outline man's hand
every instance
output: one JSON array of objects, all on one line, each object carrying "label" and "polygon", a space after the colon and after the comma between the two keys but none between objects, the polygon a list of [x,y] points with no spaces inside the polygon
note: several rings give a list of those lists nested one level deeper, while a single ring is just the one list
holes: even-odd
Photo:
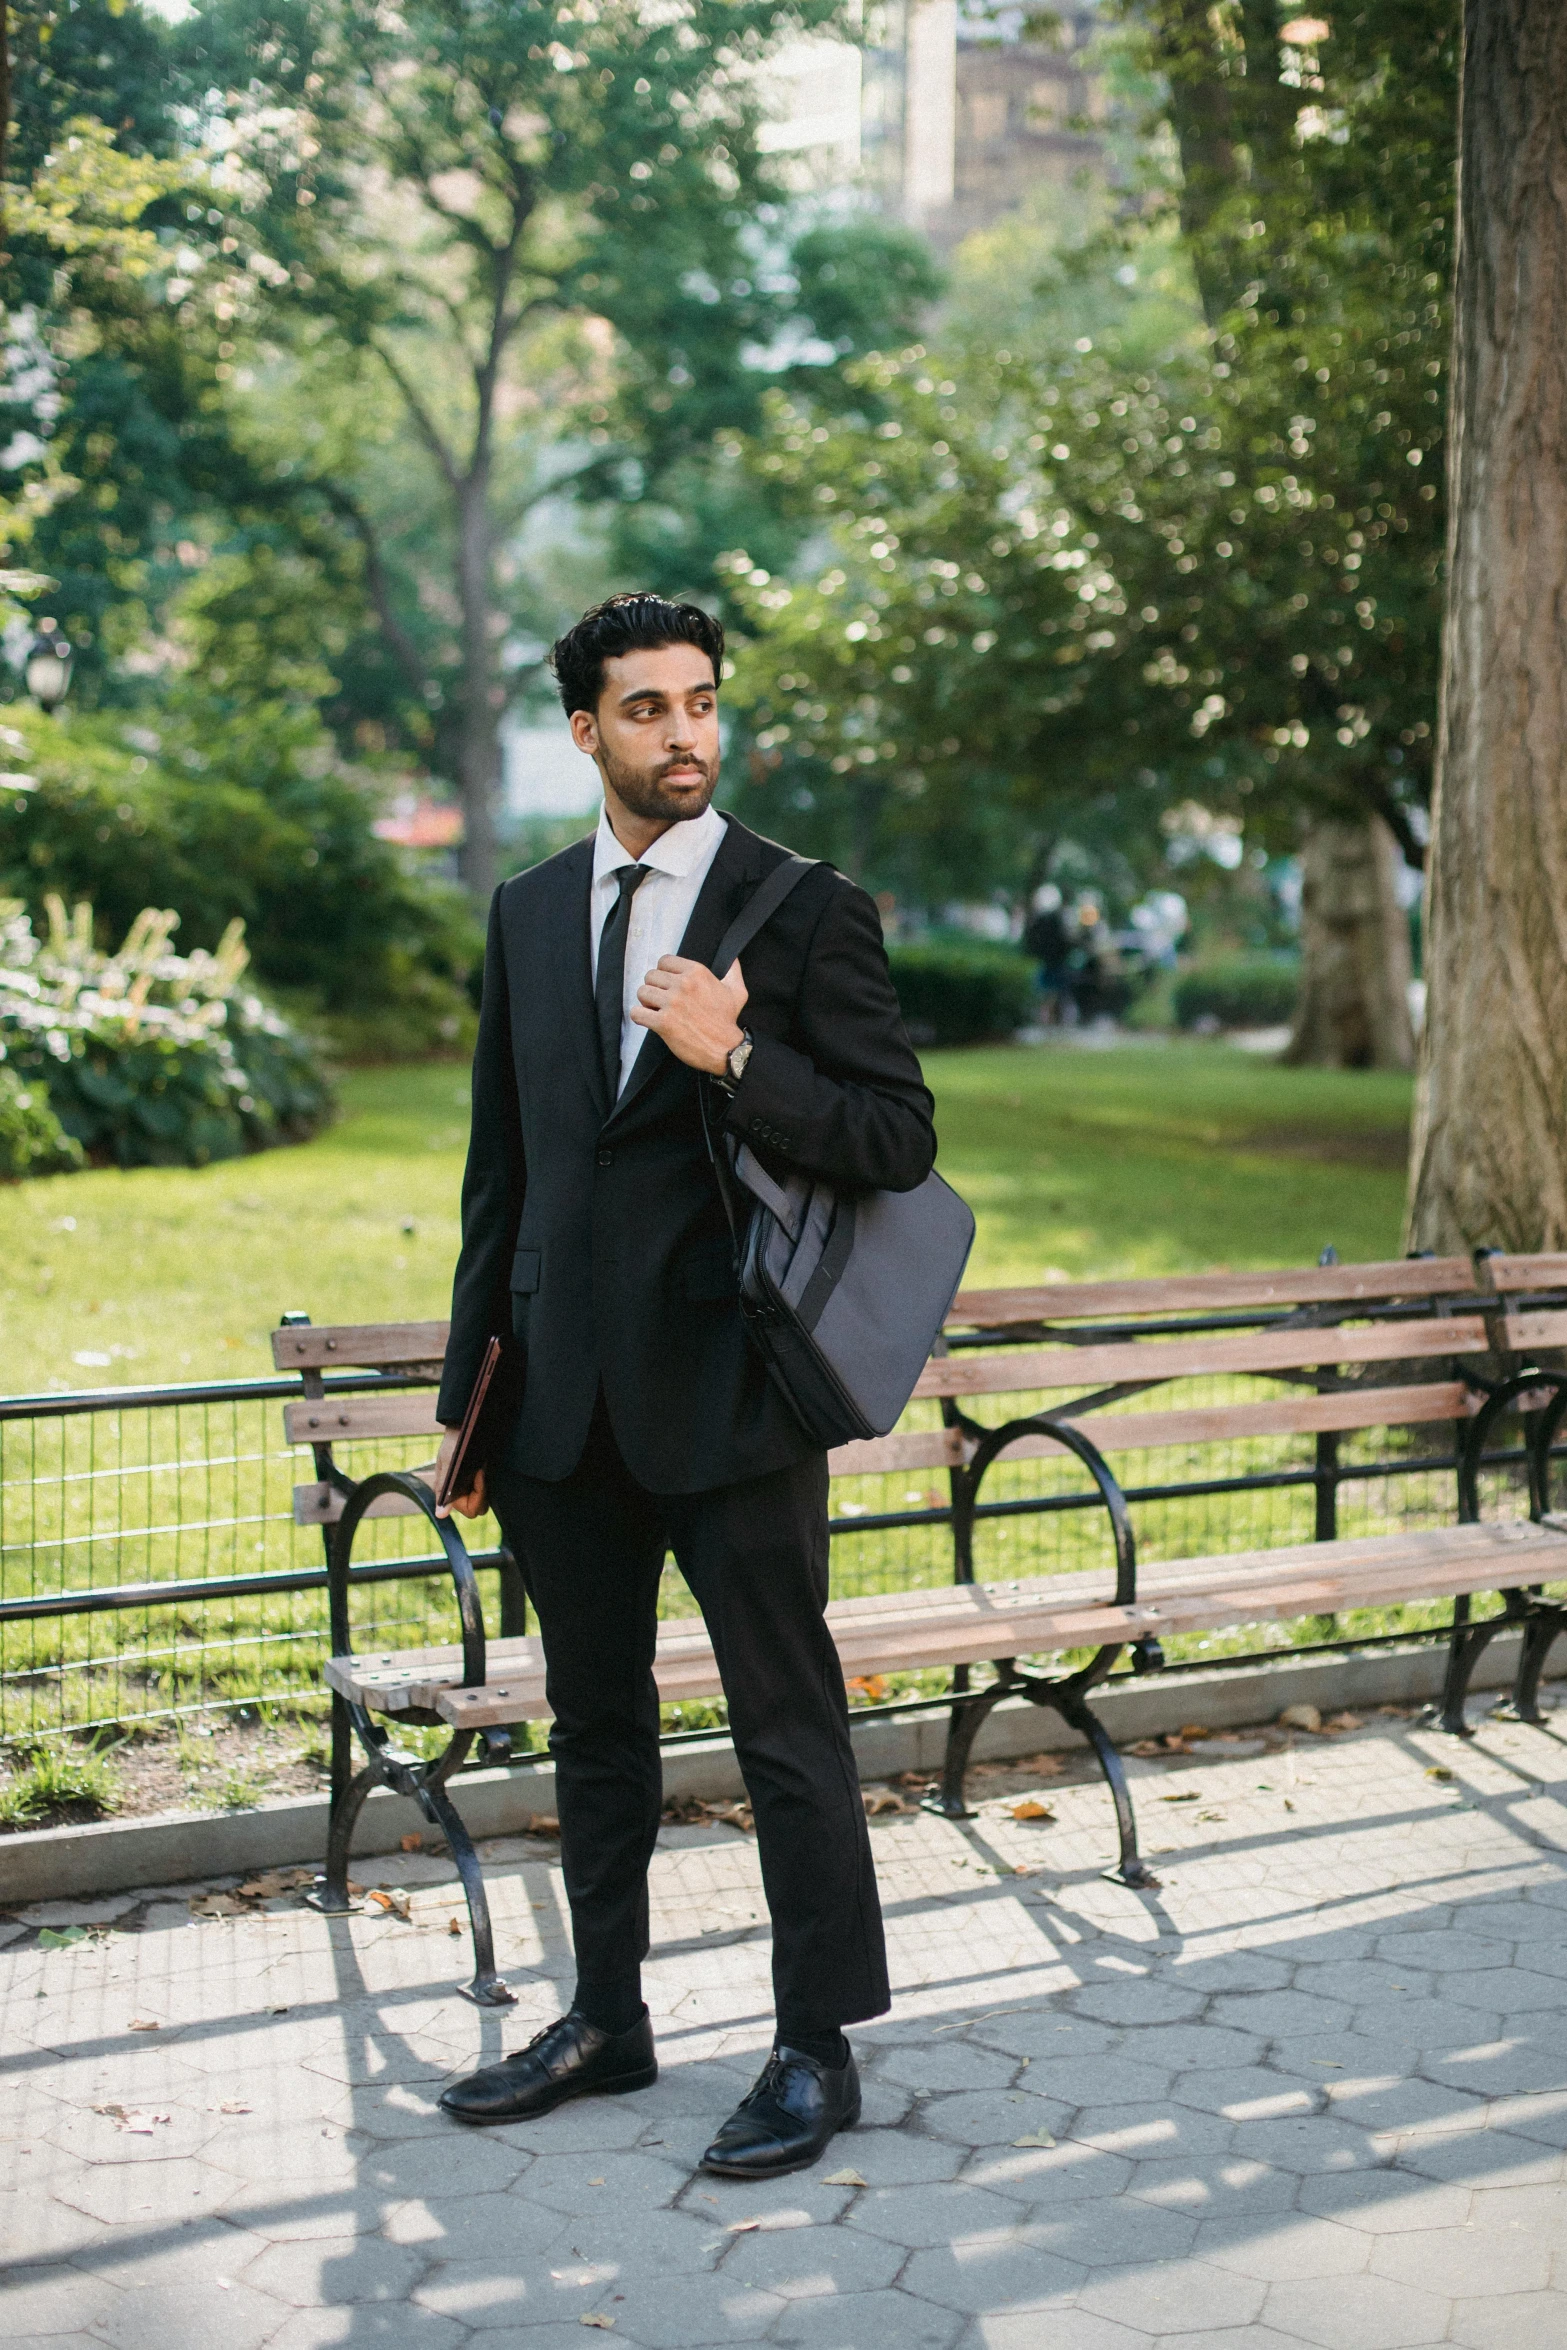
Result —
[{"label": "man's hand", "polygon": [[[486,1474],[481,1467],[475,1474],[474,1483],[467,1493],[453,1497],[449,1505],[437,1508],[437,1516],[449,1516],[452,1510],[469,1519],[480,1517],[486,1509]],[[436,1462],[433,1481],[437,1491],[456,1449],[460,1433],[457,1428],[447,1428],[443,1435]]]},{"label": "man's hand", "polygon": [[680,1062],[713,1075],[725,1075],[728,1056],[744,1039],[738,1019],[749,995],[737,960],[721,980],[705,964],[676,955],[667,955],[647,973],[638,992],[638,1007],[631,1015],[633,1022],[657,1033]]}]

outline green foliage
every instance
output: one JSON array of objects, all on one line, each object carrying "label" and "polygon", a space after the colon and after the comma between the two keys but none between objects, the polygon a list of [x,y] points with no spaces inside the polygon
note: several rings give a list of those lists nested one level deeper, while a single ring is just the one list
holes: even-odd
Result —
[{"label": "green foliage", "polygon": [[37,918],[49,894],[92,901],[103,939],[121,936],[149,903],[179,915],[182,943],[213,949],[233,921],[244,923],[259,979],[326,1026],[342,1050],[379,1058],[462,1052],[471,1038],[473,1017],[465,986],[482,947],[472,914],[458,890],[410,868],[372,829],[379,799],[373,777],[344,767],[308,704],[220,697],[211,687],[172,696],[155,732],[106,717],[49,721],[18,705],[6,711],[0,743],[8,757],[26,760],[23,789],[0,792],[0,891],[21,898]]},{"label": "green foliage", "polygon": [[174,955],[168,948],[176,917],[148,909],[138,917],[117,954],[105,955],[92,944],[92,911],[84,901],[68,924],[61,901],[50,898],[50,938],[42,944],[18,904],[0,902],[0,1044],[12,1069],[32,1090],[45,1091],[64,1131],[93,1159],[122,1166],[197,1165],[311,1135],[333,1107],[326,1083],[310,1049],[277,1012],[241,983],[248,956],[236,921],[213,954]]},{"label": "green foliage", "polygon": [[1203,964],[1181,974],[1173,987],[1173,1007],[1178,1025],[1188,1030],[1207,1020],[1234,1029],[1273,1027],[1287,1023],[1293,1018],[1299,986],[1299,963],[1276,957],[1228,957]]},{"label": "green foliage", "polygon": [[3,1063],[4,1046],[0,1044],[0,1181],[72,1170],[84,1163],[80,1145],[65,1133],[44,1089],[27,1081],[19,1072]]},{"label": "green foliage", "polygon": [[0,1788],[0,1827],[15,1830],[37,1826],[61,1815],[106,1816],[119,1808],[122,1799],[116,1772],[99,1745],[85,1746],[39,1742],[17,1758],[23,1763]]},{"label": "green foliage", "polygon": [[1032,966],[1017,951],[946,943],[892,945],[888,956],[905,1022],[916,1046],[948,1046],[990,1041],[1008,1036],[1028,1022],[1035,1000]]}]

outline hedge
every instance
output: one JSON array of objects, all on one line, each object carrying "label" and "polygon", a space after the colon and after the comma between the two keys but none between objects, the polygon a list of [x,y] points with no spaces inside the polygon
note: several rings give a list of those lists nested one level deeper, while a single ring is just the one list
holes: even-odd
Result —
[{"label": "hedge", "polygon": [[1299,988],[1299,966],[1295,961],[1259,956],[1233,956],[1192,969],[1179,976],[1172,994],[1177,1025],[1188,1030],[1205,1021],[1226,1029],[1262,1028],[1284,1025],[1293,1019]]},{"label": "hedge", "polygon": [[1036,994],[1032,965],[1020,954],[1008,949],[932,944],[892,946],[888,952],[892,975],[911,1039],[918,1046],[959,1045],[1007,1038],[1031,1019]]}]

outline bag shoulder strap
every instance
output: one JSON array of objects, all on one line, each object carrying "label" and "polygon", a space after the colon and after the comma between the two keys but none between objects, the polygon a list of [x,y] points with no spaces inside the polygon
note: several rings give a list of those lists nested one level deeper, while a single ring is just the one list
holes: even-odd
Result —
[{"label": "bag shoulder strap", "polygon": [[774,867],[743,907],[725,934],[712,959],[711,967],[718,976],[723,976],[801,881],[816,868],[815,862],[791,854]]}]

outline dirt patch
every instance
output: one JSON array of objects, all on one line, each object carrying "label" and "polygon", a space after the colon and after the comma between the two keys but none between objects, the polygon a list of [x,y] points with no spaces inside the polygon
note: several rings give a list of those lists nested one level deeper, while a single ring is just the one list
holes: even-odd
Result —
[{"label": "dirt patch", "polygon": [[1335,1130],[1315,1126],[1269,1125],[1232,1136],[1229,1147],[1241,1152],[1402,1172],[1408,1164],[1409,1132],[1395,1128]]},{"label": "dirt patch", "polygon": [[[246,1809],[279,1797],[320,1794],[326,1786],[327,1754],[324,1729],[312,1723],[223,1722],[219,1724],[137,1735],[105,1751],[116,1794],[112,1809],[105,1813],[76,1804],[49,1805],[23,1825],[31,1829],[61,1827],[103,1817],[122,1820],[193,1808],[220,1812]],[[20,1780],[26,1770],[26,1754],[12,1754],[2,1785]],[[0,1834],[18,1831],[0,1826]]]}]

